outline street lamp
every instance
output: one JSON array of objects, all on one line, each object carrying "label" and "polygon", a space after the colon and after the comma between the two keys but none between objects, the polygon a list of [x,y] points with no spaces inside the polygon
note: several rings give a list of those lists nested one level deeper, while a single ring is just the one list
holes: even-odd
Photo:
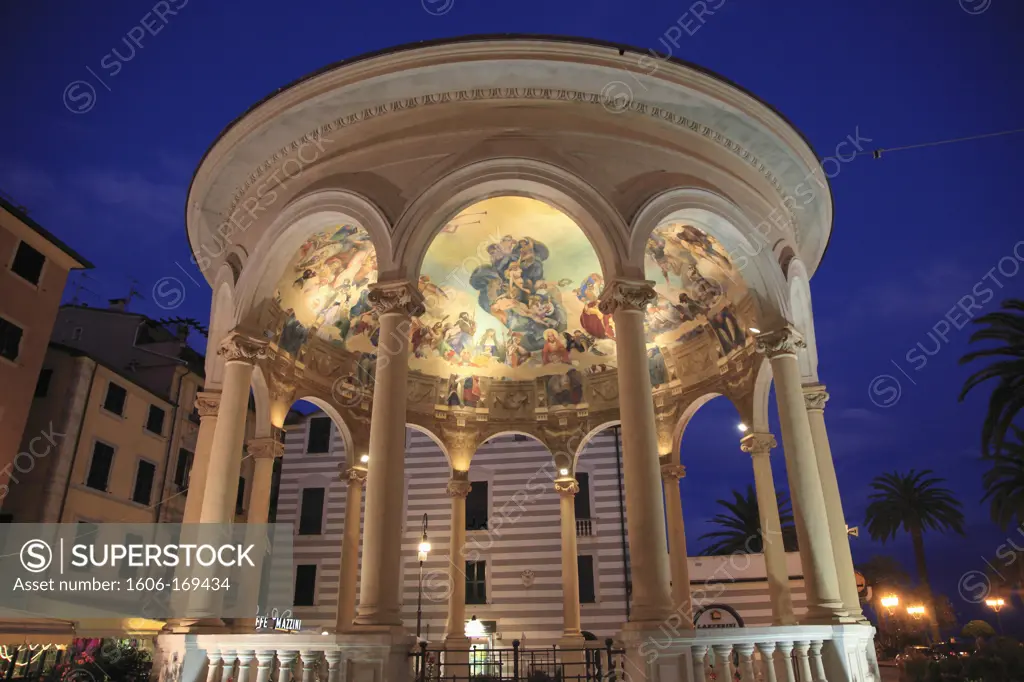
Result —
[{"label": "street lamp", "polygon": [[880,601],[881,605],[886,609],[890,617],[894,614],[895,610],[899,605],[899,597],[893,594],[883,597]]},{"label": "street lamp", "polygon": [[1001,636],[1003,633],[1003,628],[1002,628],[1000,612],[1005,604],[1004,598],[990,598],[985,600],[985,605],[994,610],[996,614],[999,633]]},{"label": "street lamp", "polygon": [[915,605],[907,607],[907,613],[912,616],[917,620],[920,620],[924,616],[925,612],[925,607],[922,605]]},{"label": "street lamp", "polygon": [[477,618],[474,614],[469,621],[466,622],[464,632],[465,636],[470,639],[479,638],[486,636],[486,631],[482,623]]},{"label": "street lamp", "polygon": [[422,520],[422,532],[421,541],[418,546],[419,578],[417,608],[416,636],[419,640],[421,632],[422,608],[423,574],[423,565],[431,548],[430,544],[427,537],[428,515],[424,512]]}]

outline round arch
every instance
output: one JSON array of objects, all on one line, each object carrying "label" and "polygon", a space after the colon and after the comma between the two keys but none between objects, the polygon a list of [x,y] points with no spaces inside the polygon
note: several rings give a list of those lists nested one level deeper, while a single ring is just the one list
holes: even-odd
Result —
[{"label": "round arch", "polygon": [[362,196],[346,190],[330,189],[311,192],[296,199],[283,208],[272,223],[263,233],[250,258],[254,266],[243,269],[237,290],[238,319],[244,319],[253,307],[271,294],[278,280],[277,276],[304,241],[312,234],[338,223],[353,223],[367,232],[374,247],[380,273],[394,268],[391,259],[392,250],[389,223],[384,214],[377,206]]},{"label": "round arch", "polygon": [[[427,436],[440,450],[444,456],[450,468],[454,470],[454,466],[450,455],[447,448],[440,438],[427,428],[421,425],[407,422],[405,426],[407,429],[411,429]],[[467,464],[467,471],[468,469],[468,462]]]},{"label": "round arch", "polygon": [[354,459],[356,455],[352,435],[350,430],[346,422],[336,408],[324,399],[310,395],[295,396],[292,404],[299,401],[307,402],[317,407],[330,417],[342,438],[345,451],[345,455],[346,469],[352,466],[356,463]]},{"label": "round arch", "polygon": [[572,463],[571,473],[574,475],[581,455],[590,442],[602,432],[610,428],[621,425],[621,421],[617,419],[607,421],[591,429],[588,433],[584,435],[575,451]]},{"label": "round arch", "polygon": [[417,281],[423,259],[433,239],[449,220],[465,208],[485,199],[500,196],[522,196],[542,201],[563,212],[579,226],[595,250],[605,279],[630,273],[625,272],[620,254],[625,252],[627,231],[624,219],[603,196],[583,180],[563,169],[540,161],[517,158],[499,158],[473,163],[458,169],[441,178],[416,198],[396,223],[394,261],[402,276],[411,281]]},{"label": "round arch", "polygon": [[677,464],[681,464],[681,445],[684,432],[686,428],[696,413],[706,404],[712,400],[723,395],[717,392],[708,392],[698,397],[692,401],[686,406],[677,422],[673,435],[672,444],[672,450],[670,454],[671,463]]},{"label": "round arch", "polygon": [[628,256],[630,268],[642,272],[645,247],[649,236],[658,226],[677,217],[685,217],[687,211],[704,211],[722,219],[710,225],[701,226],[724,245],[734,264],[743,274],[743,278],[754,299],[758,325],[767,330],[781,326],[790,319],[788,288],[785,278],[772,252],[742,210],[726,198],[704,189],[692,188],[680,188],[663,192],[651,198],[637,213],[631,226]]}]

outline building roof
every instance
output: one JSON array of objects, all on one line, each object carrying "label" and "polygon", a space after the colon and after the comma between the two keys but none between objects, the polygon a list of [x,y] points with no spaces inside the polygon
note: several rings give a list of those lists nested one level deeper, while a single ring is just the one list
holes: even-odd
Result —
[{"label": "building roof", "polygon": [[174,401],[167,395],[155,391],[141,384],[133,378],[126,375],[122,370],[111,365],[89,353],[77,348],[56,342],[51,341],[48,345],[49,348],[62,352],[72,357],[85,357],[140,389],[169,404],[174,405]]},{"label": "building roof", "polygon": [[12,204],[0,194],[0,206],[42,237],[51,243],[73,259],[84,269],[93,269],[94,265],[72,249],[66,244],[44,228],[27,214],[24,210]]}]

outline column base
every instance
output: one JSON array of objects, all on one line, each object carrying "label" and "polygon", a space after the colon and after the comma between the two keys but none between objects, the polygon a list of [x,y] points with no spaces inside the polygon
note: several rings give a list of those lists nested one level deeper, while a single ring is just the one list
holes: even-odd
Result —
[{"label": "column base", "polygon": [[622,642],[625,653],[625,678],[631,682],[677,682],[681,680],[689,680],[688,672],[691,668],[690,649],[689,642],[678,637],[667,635],[661,623],[647,623],[631,622],[624,625],[619,637]]},{"label": "column base", "polygon": [[471,676],[469,651],[470,647],[470,641],[468,637],[457,635],[450,635],[445,637],[443,644],[445,652],[444,657],[444,666],[443,677],[450,677],[467,678]]},{"label": "column base", "polygon": [[801,622],[801,624],[848,625],[856,624],[857,620],[851,616],[843,609],[841,603],[834,606],[830,605],[820,605],[808,606],[807,614]]}]

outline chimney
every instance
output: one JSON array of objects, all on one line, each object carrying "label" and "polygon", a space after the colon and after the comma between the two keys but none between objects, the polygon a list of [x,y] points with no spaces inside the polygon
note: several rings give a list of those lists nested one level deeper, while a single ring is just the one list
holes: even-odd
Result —
[{"label": "chimney", "polygon": [[111,310],[121,311],[125,311],[128,300],[125,298],[117,298],[113,299],[108,299],[108,308]]}]

